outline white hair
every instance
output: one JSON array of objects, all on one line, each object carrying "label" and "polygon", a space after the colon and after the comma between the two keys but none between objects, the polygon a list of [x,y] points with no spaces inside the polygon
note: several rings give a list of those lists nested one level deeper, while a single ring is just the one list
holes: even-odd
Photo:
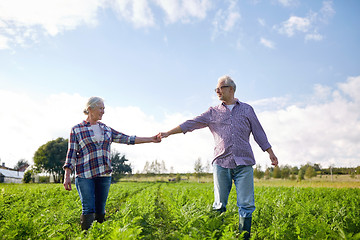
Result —
[{"label": "white hair", "polygon": [[236,85],[235,83],[230,76],[226,75],[223,76],[218,79],[218,82],[223,81],[224,81],[224,84],[232,87],[235,93],[236,89]]},{"label": "white hair", "polygon": [[102,98],[98,97],[90,97],[86,105],[86,107],[83,112],[84,112],[84,114],[88,115],[89,113],[88,109],[91,108],[92,108],[96,107],[99,103],[103,103],[104,102]]}]

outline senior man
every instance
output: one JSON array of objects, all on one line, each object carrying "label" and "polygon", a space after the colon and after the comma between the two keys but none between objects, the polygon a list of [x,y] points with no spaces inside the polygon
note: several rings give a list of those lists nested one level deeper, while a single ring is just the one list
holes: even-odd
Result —
[{"label": "senior man", "polygon": [[255,209],[254,191],[253,170],[252,166],[255,165],[255,160],[249,140],[250,134],[252,134],[255,140],[262,150],[268,152],[272,165],[277,166],[278,160],[273,151],[265,133],[252,107],[248,104],[241,102],[234,96],[236,89],[236,83],[228,76],[223,76],[218,79],[218,83],[215,91],[218,97],[221,102],[218,106],[210,107],[207,111],[191,120],[186,121],[168,132],[159,133],[163,139],[173,134],[190,132],[194,130],[209,127],[214,137],[215,145],[213,162],[214,197],[213,209],[221,213],[225,211],[233,180],[236,188],[239,217],[239,229],[240,233],[244,231],[244,239],[250,239],[252,215]]}]

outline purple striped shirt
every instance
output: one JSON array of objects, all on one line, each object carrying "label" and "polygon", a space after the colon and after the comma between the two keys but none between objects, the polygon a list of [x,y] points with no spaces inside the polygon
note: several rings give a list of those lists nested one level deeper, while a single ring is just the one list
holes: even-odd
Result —
[{"label": "purple striped shirt", "polygon": [[249,140],[250,134],[252,133],[255,140],[262,150],[264,151],[271,147],[266,135],[252,107],[249,105],[236,100],[234,108],[230,111],[224,103],[214,107],[210,107],[207,111],[191,120],[186,121],[180,125],[181,128],[184,134],[188,132],[206,127],[208,127],[212,133],[215,141],[214,156],[213,162],[225,168],[235,168],[239,165],[255,165],[255,159]]},{"label": "purple striped shirt", "polygon": [[110,147],[111,143],[114,142],[128,144],[135,144],[135,136],[128,136],[111,128],[100,122],[98,122],[100,127],[104,133],[104,137],[103,141],[98,142],[95,136],[90,123],[85,121],[73,127],[70,134],[68,149],[65,163],[63,168],[69,168],[73,171],[76,170],[76,176],[83,178],[91,178],[107,174],[112,172],[111,166]]}]

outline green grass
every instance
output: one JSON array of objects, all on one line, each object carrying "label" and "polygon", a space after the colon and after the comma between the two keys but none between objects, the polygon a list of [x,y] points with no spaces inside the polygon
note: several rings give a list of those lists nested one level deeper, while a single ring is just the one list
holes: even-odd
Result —
[{"label": "green grass", "polygon": [[[229,198],[228,211],[220,215],[210,211],[213,199],[213,183],[182,182],[178,183],[150,182],[121,182],[111,186],[106,208],[107,214],[107,220],[102,224],[95,222],[90,230],[86,234],[81,231],[79,220],[81,212],[81,204],[76,190],[69,192],[64,190],[62,184],[0,184],[0,239],[238,239],[238,214],[236,204],[236,195],[233,188]],[[284,186],[255,186],[256,209],[253,215],[252,239],[360,239],[360,188],[336,188]]]}]

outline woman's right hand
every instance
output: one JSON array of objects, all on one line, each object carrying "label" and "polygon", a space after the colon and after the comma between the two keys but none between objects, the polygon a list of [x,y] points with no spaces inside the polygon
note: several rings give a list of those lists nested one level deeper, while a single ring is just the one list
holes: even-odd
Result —
[{"label": "woman's right hand", "polygon": [[64,183],[63,184],[66,190],[71,191],[72,190],[71,185],[71,180],[70,176],[64,178]]},{"label": "woman's right hand", "polygon": [[71,191],[72,190],[71,185],[71,177],[70,179],[71,170],[69,168],[65,168],[64,184],[63,182],[63,184],[65,189],[69,191]]}]

